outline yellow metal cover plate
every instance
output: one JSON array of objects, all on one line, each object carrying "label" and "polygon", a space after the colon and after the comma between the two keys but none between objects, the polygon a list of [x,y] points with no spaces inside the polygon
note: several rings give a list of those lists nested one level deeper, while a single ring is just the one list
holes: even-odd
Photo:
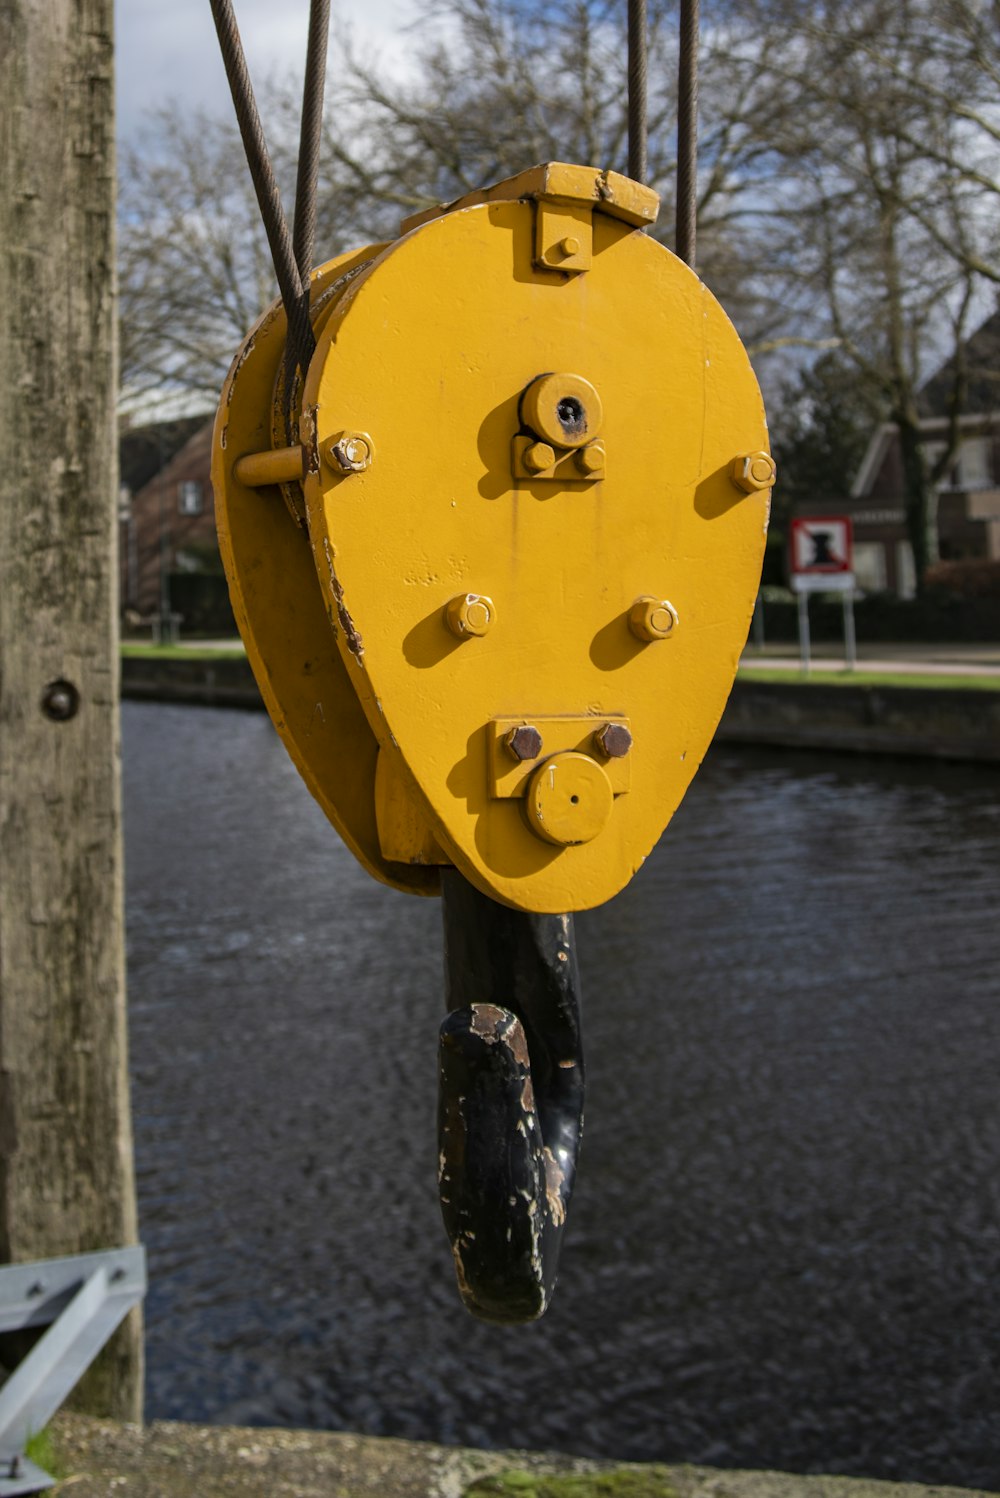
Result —
[{"label": "yellow metal cover plate", "polygon": [[[376,823],[375,782],[378,743],[368,724],[335,643],[326,603],[318,585],[306,534],[294,521],[276,485],[251,489],[237,479],[234,470],[241,456],[271,449],[275,384],[284,355],[287,320],[278,302],[261,317],[238,352],[223,389],[213,437],[212,474],[219,541],[234,612],[257,683],[274,724],[306,784],[351,851],[376,878],[404,891],[432,894],[438,891],[437,870],[391,863],[382,856]],[[321,269],[313,281],[314,302],[343,276],[376,253],[369,249],[339,257]]]},{"label": "yellow metal cover plate", "polygon": [[[596,906],[622,888],[661,835],[704,755],[728,696],[751,619],[764,548],[770,491],[743,493],[729,476],[735,456],[768,448],[763,406],[747,356],[722,309],[693,273],[660,245],[604,213],[594,212],[592,269],[563,279],[534,267],[534,203],[485,203],[430,220],[387,249],[350,287],[329,317],[308,377],[304,404],[314,408],[321,464],[304,486],[315,561],[352,682],[379,740],[396,746],[423,794],[433,834],[466,877],[491,896],[521,909],[555,911]],[[615,797],[603,829],[580,845],[555,845],[531,830],[524,800],[490,795],[492,723],[503,717],[531,722],[535,716],[627,716],[631,727],[630,790]],[[613,458],[606,480],[553,483],[512,477],[511,450],[524,389],[545,371],[572,373],[595,386],[604,409],[600,436]],[[322,455],[344,429],[370,433],[377,457],[364,472],[342,476]],[[641,598],[668,599],[679,619],[666,640],[641,641],[629,626],[629,610]],[[484,635],[458,637],[447,627],[446,609],[461,594],[490,598],[496,616]]]}]

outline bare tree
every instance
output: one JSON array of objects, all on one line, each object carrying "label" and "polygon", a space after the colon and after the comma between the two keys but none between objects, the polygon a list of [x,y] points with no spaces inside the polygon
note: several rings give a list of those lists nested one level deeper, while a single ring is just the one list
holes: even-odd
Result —
[{"label": "bare tree", "polygon": [[[415,35],[413,71],[406,82],[380,76],[345,46],[335,63],[322,157],[318,241],[327,256],[352,243],[395,237],[401,217],[549,159],[575,160],[625,170],[627,154],[625,5],[622,0],[577,0],[564,10],[506,0],[441,0]],[[153,118],[146,137],[122,161],[121,279],[123,380],[131,400],[165,388],[212,395],[240,336],[276,289],[234,125],[167,109]],[[787,288],[775,289],[780,257],[760,253],[771,228],[762,208],[771,168],[756,136],[754,100],[732,91],[728,35],[719,27],[708,34],[703,85],[701,270],[754,344],[794,336]],[[649,180],[665,200],[656,234],[672,243],[675,155],[676,15],[660,0],[650,5]],[[299,100],[295,88],[263,89],[262,109],[280,181],[291,186]]]},{"label": "bare tree", "polygon": [[255,319],[275,294],[273,273],[236,126],[205,115],[188,117],[171,107],[152,115],[145,137],[122,154],[119,166],[119,265],[122,381],[126,405],[179,390],[213,401],[233,352]]},{"label": "bare tree", "polygon": [[[826,332],[872,390],[879,392],[885,413],[898,427],[905,475],[907,521],[919,585],[937,554],[936,484],[955,459],[965,390],[964,343],[985,306],[984,291],[998,275],[996,83],[999,41],[986,25],[988,7],[977,0],[952,0],[943,6],[926,0],[873,0],[809,7],[760,1],[757,23],[772,26],[783,8],[788,28],[784,44],[771,49],[761,83],[798,99],[795,110],[784,114],[777,129],[762,125],[776,164],[775,228],[789,246],[789,283],[813,298],[808,316],[818,337]],[[919,391],[932,366],[950,357],[947,431],[931,465],[922,439]]]},{"label": "bare tree", "polygon": [[[907,507],[918,577],[936,554],[935,482],[954,459],[963,393],[962,344],[1000,267],[997,167],[1000,133],[997,107],[998,43],[985,0],[800,0],[713,0],[703,5],[698,270],[729,310],[753,354],[763,361],[792,347],[840,350],[900,427],[907,478]],[[348,244],[395,236],[400,217],[548,159],[578,160],[624,170],[627,155],[624,0],[575,0],[557,11],[534,0],[439,0],[414,38],[412,69],[405,82],[380,76],[347,48],[337,60],[326,126],[318,241],[329,255]],[[132,153],[126,166],[123,280],[124,364],[132,385],[178,384],[207,393],[214,389],[234,344],[275,288],[234,129],[205,120],[186,127],[175,115],[161,121],[158,155]],[[673,242],[676,12],[659,0],[650,6],[650,181],[664,199],[657,235]],[[932,468],[925,463],[916,393],[934,358],[954,357],[950,430]],[[264,104],[279,174],[290,179],[298,103],[294,90],[272,89]]]}]

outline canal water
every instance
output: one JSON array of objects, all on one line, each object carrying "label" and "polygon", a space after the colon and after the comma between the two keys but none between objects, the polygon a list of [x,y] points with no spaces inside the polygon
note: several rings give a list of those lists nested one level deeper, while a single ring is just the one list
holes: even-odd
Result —
[{"label": "canal water", "polygon": [[327,826],[262,714],[126,703],[124,729],[132,1075],[142,1236],[149,1250],[148,1413],[154,1417],[331,1428],[485,1446],[520,1445],[626,1458],[863,1474],[1000,1488],[1000,787],[995,771],[967,766],[714,748],[656,853],[621,897],[578,918],[588,1073],[587,1132],[554,1306],[543,1322],[515,1330],[476,1324],[459,1305],[435,1196],[435,1083],[442,986],[438,902],[396,895],[367,879]]}]

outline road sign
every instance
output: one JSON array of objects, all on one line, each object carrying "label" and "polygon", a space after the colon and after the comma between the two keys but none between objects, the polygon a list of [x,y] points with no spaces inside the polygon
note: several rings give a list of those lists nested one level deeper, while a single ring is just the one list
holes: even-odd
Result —
[{"label": "road sign", "polygon": [[825,579],[853,573],[853,544],[852,523],[849,516],[794,517],[791,522],[790,568],[793,580],[802,577],[817,577]]}]

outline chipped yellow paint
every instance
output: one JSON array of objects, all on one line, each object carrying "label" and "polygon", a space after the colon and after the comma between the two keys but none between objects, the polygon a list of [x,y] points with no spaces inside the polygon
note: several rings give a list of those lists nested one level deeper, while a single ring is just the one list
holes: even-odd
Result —
[{"label": "chipped yellow paint", "polygon": [[[263,315],[237,354],[223,390],[213,438],[212,473],[220,546],[234,612],[254,674],[270,715],[303,779],[349,848],[376,878],[401,890],[436,894],[439,878],[434,867],[390,863],[382,854],[377,830],[374,792],[378,743],[367,722],[338,650],[305,533],[295,522],[275,484],[289,477],[287,458],[269,455],[275,424],[273,406],[285,349],[286,320],[279,302]],[[313,302],[320,302],[344,276],[378,252],[370,249],[345,255],[323,267],[313,280]],[[271,485],[257,486],[261,473],[269,471]],[[237,471],[252,478],[252,487],[237,477]]]},{"label": "chipped yellow paint", "polygon": [[653,190],[615,172],[568,163],[553,162],[538,165],[487,188],[479,189],[453,202],[428,209],[403,219],[400,232],[405,233],[445,214],[490,202],[516,201],[567,204],[579,208],[591,206],[632,226],[642,227],[656,221],[660,199]]}]

